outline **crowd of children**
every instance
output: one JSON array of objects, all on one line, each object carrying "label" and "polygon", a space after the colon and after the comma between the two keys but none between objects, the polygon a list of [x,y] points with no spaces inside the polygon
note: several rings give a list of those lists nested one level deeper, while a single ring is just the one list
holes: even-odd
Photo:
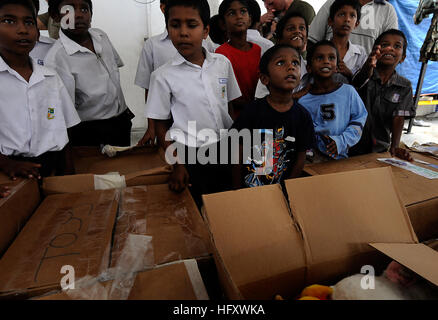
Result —
[{"label": "crowd of children", "polygon": [[[189,186],[198,205],[202,204],[201,195],[235,188],[248,187],[277,183],[300,176],[308,154],[314,154],[308,161],[329,161],[372,152],[390,151],[394,155],[411,161],[411,155],[399,147],[404,120],[415,115],[411,83],[394,70],[406,57],[407,39],[401,31],[392,29],[378,36],[369,55],[364,47],[351,43],[350,34],[360,26],[361,6],[358,0],[332,0],[325,26],[331,26],[330,38],[312,44],[308,43],[309,23],[301,12],[289,9],[276,26],[273,42],[261,37],[260,9],[256,0],[222,0],[217,16],[210,20],[211,14],[207,0],[160,0],[166,24],[166,31],[145,41],[134,83],[145,90],[146,105],[144,114],[148,121],[148,129],[138,145],[154,144],[156,139],[161,147],[167,150],[174,144],[181,146],[172,150],[177,159],[169,184],[171,189],[179,192]],[[13,179],[19,176],[39,178],[43,176],[72,173],[70,146],[130,145],[131,121],[133,115],[126,103],[121,87],[119,70],[123,62],[105,32],[91,27],[93,9],[92,0],[49,0],[49,13],[54,22],[61,24],[58,40],[41,37],[37,26],[38,1],[24,0],[0,0],[0,170]],[[262,157],[272,152],[271,171],[260,174],[258,169],[267,164],[250,157],[245,159],[241,142],[237,164],[230,165],[228,150],[221,146],[229,129],[261,134],[261,140],[251,139],[251,150]],[[74,29],[62,23],[65,5],[73,6],[75,18]],[[189,156],[203,153],[212,161],[205,163]],[[8,196],[10,190],[2,188],[0,197]]]}]

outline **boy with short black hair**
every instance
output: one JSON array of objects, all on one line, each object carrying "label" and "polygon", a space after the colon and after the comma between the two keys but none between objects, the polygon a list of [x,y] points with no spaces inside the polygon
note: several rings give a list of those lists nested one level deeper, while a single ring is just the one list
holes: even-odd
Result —
[{"label": "boy with short black hair", "polygon": [[93,8],[91,0],[49,0],[49,12],[59,22],[65,15],[61,13],[61,8],[67,5],[74,7],[75,23],[73,30],[66,26],[61,25],[60,37],[46,56],[46,65],[55,69],[62,79],[74,102],[82,123],[72,130],[72,144],[78,146],[98,146],[108,144],[118,146],[129,146],[131,142],[131,120],[134,116],[127,106],[121,87],[119,68],[124,65],[120,57],[105,32],[99,29],[91,28],[91,23]]},{"label": "boy with short black hair", "polygon": [[413,101],[413,92],[411,82],[397,73],[396,66],[404,61],[408,43],[403,31],[392,29],[383,33],[377,38],[372,52],[361,70],[356,76],[353,81],[366,106],[369,114],[362,138],[356,147],[351,151],[351,155],[364,154],[374,152],[384,152],[389,150],[392,155],[407,160],[412,160],[411,155],[404,149],[399,148],[400,141],[405,119],[415,116],[416,111]]},{"label": "boy with short black hair", "polygon": [[0,0],[0,84],[0,123],[0,170],[14,180],[19,176],[33,178],[52,175],[53,173],[62,174],[65,169],[66,157],[63,151],[69,140],[67,129],[79,123],[80,120],[69,95],[62,81],[55,72],[38,64],[29,56],[39,36],[36,19],[36,10],[31,0]]},{"label": "boy with short black hair", "polygon": [[[261,59],[260,66],[261,81],[269,90],[269,95],[262,99],[259,99],[248,105],[233,125],[236,130],[250,129],[254,135],[254,130],[263,135],[263,139],[260,140],[261,145],[254,145],[255,141],[252,141],[253,156],[249,159],[242,159],[243,153],[243,145],[240,149],[240,165],[234,166],[233,171],[233,184],[234,188],[247,187],[253,187],[270,184],[281,183],[286,179],[299,177],[303,168],[307,149],[314,147],[315,135],[311,117],[307,110],[293,98],[293,91],[300,81],[300,54],[296,49],[288,45],[276,45],[265,53]],[[272,168],[271,172],[260,174],[256,173],[260,168],[260,162]],[[260,158],[266,157],[272,152],[272,162],[260,160]],[[269,141],[265,134],[272,134],[273,144],[269,146]],[[254,151],[258,154],[259,160],[255,159]]]},{"label": "boy with short black hair", "polygon": [[245,0],[224,0],[219,7],[219,15],[224,19],[229,41],[218,48],[216,52],[224,55],[230,60],[242,94],[242,98],[234,105],[235,109],[234,119],[238,116],[243,107],[254,100],[256,88],[259,76],[259,65],[261,54],[261,47],[254,43],[247,41],[247,31],[251,23],[251,19],[248,2]]},{"label": "boy with short black hair", "polygon": [[248,8],[251,18],[251,24],[247,31],[247,41],[250,42],[255,43],[261,47],[262,51],[262,55],[270,48],[274,46],[273,42],[263,37],[258,30],[260,25],[261,11],[259,4],[256,0],[247,0],[248,4]]},{"label": "boy with short black hair", "polygon": [[[34,48],[30,53],[31,57],[36,60],[39,65],[44,65],[44,60],[48,52],[52,47],[55,42],[55,40],[51,38],[50,38],[40,35],[40,36]],[[34,5],[36,9],[36,13],[38,14],[40,6],[39,1],[40,0],[33,0]]]},{"label": "boy with short black hair", "polygon": [[350,83],[355,74],[361,69],[367,58],[367,55],[364,47],[354,44],[349,40],[351,32],[359,25],[361,14],[361,6],[358,0],[337,0],[330,6],[330,13],[328,21],[328,25],[333,29],[333,37],[331,40],[335,45],[339,54],[338,72],[347,78]]},{"label": "boy with short black hair", "polygon": [[[209,30],[210,9],[207,0],[169,0],[165,10],[165,14],[168,32],[173,44],[178,52],[170,61],[152,73],[146,111],[146,116],[156,122],[156,131],[159,143],[165,150],[172,145],[177,144],[186,150],[185,154],[198,153],[200,148],[217,144],[221,137],[221,129],[227,129],[233,124],[230,116],[229,103],[238,98],[241,94],[230,63],[228,59],[222,55],[210,53],[202,45],[202,41],[207,37]],[[201,194],[223,191],[225,185],[224,176],[225,166],[210,164],[201,165],[196,159],[196,164],[187,164],[187,159],[177,152],[177,157],[181,157],[180,162],[175,164],[169,183],[170,188],[175,191],[181,191],[191,184],[191,191],[198,206],[202,204]],[[214,139],[202,135],[207,130],[214,133]],[[164,139],[169,129],[170,141]],[[191,121],[195,121],[195,129],[191,129]]]}]

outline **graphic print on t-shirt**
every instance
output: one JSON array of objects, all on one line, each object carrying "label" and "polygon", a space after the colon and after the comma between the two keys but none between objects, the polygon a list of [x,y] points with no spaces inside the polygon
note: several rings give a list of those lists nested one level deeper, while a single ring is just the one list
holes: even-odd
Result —
[{"label": "graphic print on t-shirt", "polygon": [[[244,180],[246,186],[251,187],[273,184],[280,182],[284,174],[288,168],[288,163],[291,161],[287,155],[295,150],[287,145],[295,141],[295,137],[284,137],[285,132],[284,127],[279,127],[274,130],[260,129],[258,133],[266,135],[269,134],[273,135],[273,142],[271,147],[266,141],[269,139],[263,139],[261,146],[256,144],[252,149],[253,158],[248,158],[246,162],[246,170],[247,170]],[[268,174],[264,175],[257,175],[257,169],[266,166],[271,167],[272,171]],[[269,154],[269,148],[272,148],[272,159],[266,159],[273,162],[267,165],[264,161],[266,155]]]}]

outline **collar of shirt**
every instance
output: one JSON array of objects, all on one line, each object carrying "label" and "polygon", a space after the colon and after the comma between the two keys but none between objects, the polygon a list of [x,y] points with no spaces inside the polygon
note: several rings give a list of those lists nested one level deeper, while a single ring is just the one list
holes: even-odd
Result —
[{"label": "collar of shirt", "polygon": [[42,36],[40,36],[38,42],[44,43],[47,44],[53,44],[56,40],[53,39],[48,37]]},{"label": "collar of shirt", "polygon": [[[202,68],[201,66],[194,64],[188,61],[177,51],[177,53],[174,57],[172,61],[172,65],[177,66],[175,65],[180,65],[184,63],[185,63],[190,66],[197,68]],[[206,48],[202,48],[203,51],[205,55],[205,58],[204,65],[206,61],[208,63],[210,62],[217,58],[207,50],[204,49]]]},{"label": "collar of shirt", "polygon": [[[68,55],[72,55],[76,53],[77,52],[92,53],[90,50],[80,45],[65,35],[61,29],[59,33],[59,38]],[[98,32],[95,30],[90,28],[89,31],[88,31],[91,37],[93,42],[94,48],[97,54],[100,54],[102,51],[101,40],[102,42],[102,35]]]},{"label": "collar of shirt", "polygon": [[160,41],[164,41],[168,39],[170,40],[170,38],[168,34],[168,33],[166,28],[162,34],[160,34],[159,39]]},{"label": "collar of shirt", "polygon": [[345,55],[344,60],[345,60],[350,57],[356,54],[361,54],[361,52],[358,46],[354,44],[349,40],[349,48]]},{"label": "collar of shirt", "polygon": [[[399,74],[395,71],[391,77],[388,82],[385,85],[383,85],[388,87],[393,85],[403,87],[407,87],[408,85]],[[380,76],[379,75],[376,69],[374,72],[372,78],[373,80],[378,81],[378,83],[382,85]]]},{"label": "collar of shirt", "polygon": [[[34,60],[29,57],[30,61],[31,59],[32,67],[33,71],[28,83],[30,87],[31,86],[32,86],[42,81],[43,81],[46,76],[54,76],[55,72],[45,67],[38,65],[35,60]],[[8,64],[4,61],[2,57],[0,55],[0,73],[3,72],[7,72],[12,75],[14,76],[21,81],[25,81],[14,69],[10,68]]]},{"label": "collar of shirt", "polygon": [[260,33],[257,30],[253,29],[248,29],[247,32],[247,36],[254,37],[252,38],[261,37]]}]

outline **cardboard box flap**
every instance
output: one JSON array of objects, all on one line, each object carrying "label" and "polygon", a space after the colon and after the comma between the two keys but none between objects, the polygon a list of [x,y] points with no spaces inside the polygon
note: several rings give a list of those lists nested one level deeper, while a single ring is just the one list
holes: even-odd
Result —
[{"label": "cardboard box flap", "polygon": [[378,168],[289,180],[285,183],[293,215],[298,222],[303,232],[310,266],[355,255],[372,250],[367,244],[371,242],[406,243],[413,243],[418,242],[405,209],[395,189],[392,174],[390,168]]},{"label": "cardboard box flap", "polygon": [[219,254],[230,276],[238,287],[245,286],[258,281],[264,280],[269,276],[273,277],[305,267],[305,260],[301,235],[296,229],[290,216],[288,206],[280,187],[276,185],[254,188],[208,195],[203,196],[206,213],[212,237]]},{"label": "cardboard box flap", "polygon": [[404,266],[408,268],[427,280],[438,286],[438,252],[423,244],[386,243],[371,243],[370,245]]}]

